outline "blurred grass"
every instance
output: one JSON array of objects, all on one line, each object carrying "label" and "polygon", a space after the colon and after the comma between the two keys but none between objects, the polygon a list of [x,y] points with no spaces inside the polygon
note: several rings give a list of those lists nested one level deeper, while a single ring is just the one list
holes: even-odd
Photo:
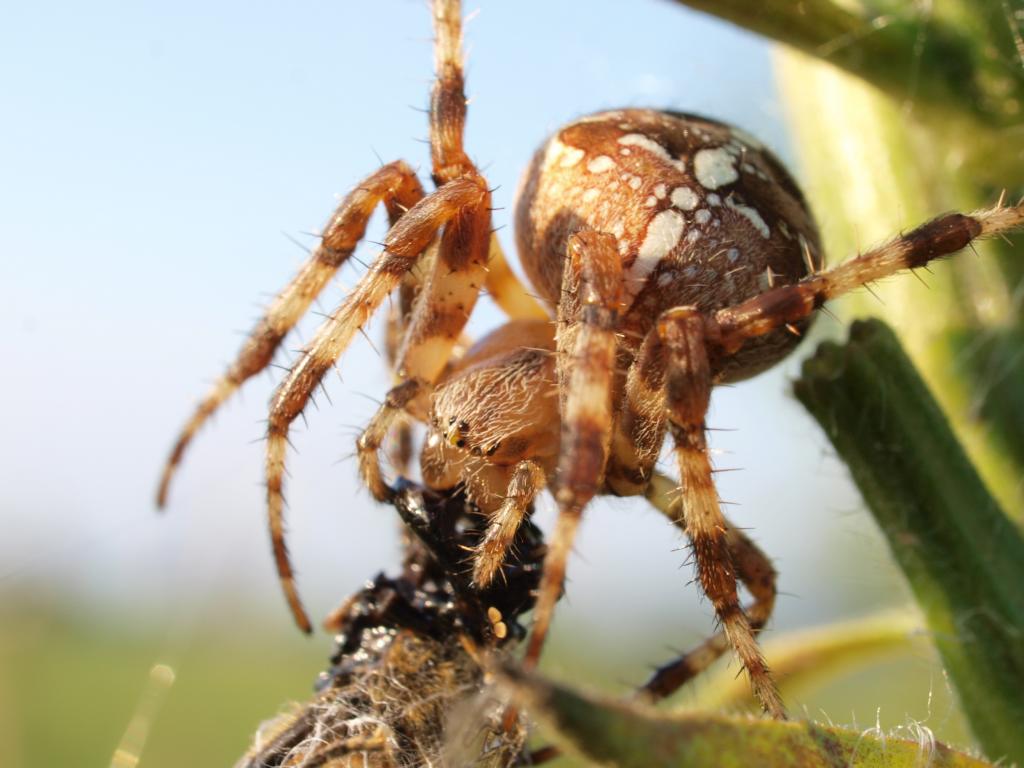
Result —
[{"label": "blurred grass", "polygon": [[154,719],[140,765],[150,768],[178,766],[231,766],[243,752],[257,725],[278,711],[289,700],[307,698],[315,675],[324,666],[326,638],[314,643],[298,642],[294,636],[258,623],[230,626],[221,621],[203,622],[188,632],[185,643],[172,652],[163,633],[138,629],[125,618],[101,619],[72,606],[6,600],[0,615],[0,738],[4,746],[1,764],[8,768],[109,765],[115,750],[136,710],[147,686],[151,667],[160,661],[171,666],[177,676]]},{"label": "blurred grass", "polygon": [[[185,765],[206,768],[230,766],[242,754],[258,724],[280,711],[288,701],[307,699],[315,676],[325,665],[330,639],[320,634],[309,643],[278,622],[250,617],[196,622],[176,651],[169,653],[167,636],[156,628],[140,628],[136,617],[93,617],[71,604],[4,599],[0,614],[0,738],[3,768],[53,768],[69,766],[106,766],[138,707],[154,662],[172,665],[177,677],[155,717],[139,765],[143,768],[167,768]],[[786,693],[794,711],[863,727],[897,728],[917,719],[934,730],[937,738],[962,746],[971,743],[933,651],[924,639],[878,661]],[[656,657],[641,658],[624,645],[614,652],[586,641],[596,629],[576,626],[545,660],[545,668],[558,680],[624,695],[638,679],[636,670]],[[666,704],[669,708],[695,704],[715,678],[709,677]],[[735,674],[735,665],[727,661],[718,668],[718,674]],[[563,757],[556,765],[567,768],[581,764]],[[536,743],[546,742],[544,733],[537,734]],[[657,625],[643,629],[657,635]]]}]

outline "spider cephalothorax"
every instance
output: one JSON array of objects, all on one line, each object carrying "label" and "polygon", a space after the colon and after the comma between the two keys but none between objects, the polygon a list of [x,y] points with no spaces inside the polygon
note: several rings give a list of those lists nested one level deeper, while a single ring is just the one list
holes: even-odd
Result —
[{"label": "spider cephalothorax", "polygon": [[[539,305],[512,274],[493,235],[489,186],[463,149],[466,107],[460,58],[461,24],[458,0],[434,0],[436,79],[431,98],[430,138],[434,191],[426,194],[409,165],[398,160],[369,175],[342,201],[307,264],[269,309],[232,366],[185,427],[168,462],[158,498],[162,504],[172,472],[197,427],[246,379],[266,366],[280,341],[361,239],[373,208],[383,203],[391,222],[382,252],[341,306],[323,324],[272,396],[267,435],[267,503],[274,551],[283,586],[299,626],[310,627],[296,591],[283,537],[283,476],[289,428],[353,337],[390,296],[396,297],[388,344],[398,381],[357,442],[361,475],[375,499],[392,500],[377,454],[390,433],[411,418],[430,429],[420,459],[426,484],[445,491],[461,486],[490,523],[472,558],[474,587],[485,590],[501,570],[510,544],[540,489],[552,485],[560,514],[545,562],[526,664],[536,664],[564,578],[566,561],[582,511],[595,494],[644,495],[669,513],[690,539],[701,587],[712,602],[723,631],[702,646],[704,652],[659,671],[646,689],[663,696],[729,644],[736,650],[764,707],[778,717],[785,712],[754,638],[775,603],[774,571],[766,557],[724,518],[713,483],[704,425],[712,385],[753,375],[786,356],[823,302],[875,280],[956,252],[978,238],[1020,226],[1024,208],[999,206],[969,215],[947,214],[825,272],[817,232],[801,193],[783,167],[757,140],[730,126],[679,112],[628,108],[580,118],[557,132],[539,149],[524,178],[515,216],[521,260],[544,305]],[[513,320],[460,355],[460,337],[479,294],[485,288]],[[653,464],[670,435],[680,474],[677,505],[669,508]],[[737,598],[737,580],[745,583],[754,600],[745,610]]]}]

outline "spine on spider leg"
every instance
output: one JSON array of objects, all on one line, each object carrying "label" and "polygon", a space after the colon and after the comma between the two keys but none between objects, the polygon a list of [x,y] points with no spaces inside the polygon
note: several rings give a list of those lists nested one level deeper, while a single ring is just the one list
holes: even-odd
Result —
[{"label": "spine on spider leg", "polygon": [[1024,642],[1024,591],[1024,537],[990,495],[948,426],[948,422],[892,333],[883,323],[873,321],[855,323],[846,346],[826,342],[804,366],[802,376],[795,384],[796,395],[821,424],[852,473],[923,610],[937,646],[974,731],[989,757],[1024,763]]}]

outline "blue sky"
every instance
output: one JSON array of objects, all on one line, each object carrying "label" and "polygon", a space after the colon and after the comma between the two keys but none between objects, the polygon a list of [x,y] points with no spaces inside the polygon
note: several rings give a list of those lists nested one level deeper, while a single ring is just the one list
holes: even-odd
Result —
[{"label": "blue sky", "polygon": [[[305,255],[290,239],[308,243],[345,190],[385,158],[426,166],[424,106],[431,72],[429,13],[419,0],[343,1],[288,4],[177,2],[26,3],[7,10],[0,34],[0,222],[0,308],[7,368],[0,389],[7,410],[0,446],[0,591],[45,589],[139,612],[172,601],[193,604],[227,592],[286,618],[274,578],[263,518],[261,422],[276,373],[252,382],[196,440],[163,517],[153,511],[152,495],[164,453],[195,400],[231,358],[263,302],[285,283]],[[467,25],[470,152],[498,188],[496,224],[508,223],[518,175],[543,136],[574,115],[614,106],[668,106],[736,122],[790,157],[764,43],[664,0],[490,2]],[[818,431],[786,393],[793,363],[752,383],[716,393],[711,425],[738,431],[715,434],[719,466],[745,469],[719,475],[722,496],[780,564],[783,590],[800,597],[780,602],[780,623],[789,625],[836,611],[831,591],[855,587],[836,573],[829,542],[875,557],[858,502]],[[349,455],[356,425],[365,423],[388,380],[371,345],[358,339],[329,385],[331,396],[297,433],[289,492],[292,553],[313,615],[321,615],[356,585],[396,559],[395,520],[360,490]],[[698,604],[675,532],[639,502],[600,499],[588,516],[572,567],[571,615],[588,622],[610,610],[623,617],[651,615],[679,627]],[[359,275],[355,265],[326,293],[321,306],[333,308]],[[472,324],[477,332],[500,322],[500,314],[484,304]],[[286,346],[294,350],[315,326],[315,317]]]}]

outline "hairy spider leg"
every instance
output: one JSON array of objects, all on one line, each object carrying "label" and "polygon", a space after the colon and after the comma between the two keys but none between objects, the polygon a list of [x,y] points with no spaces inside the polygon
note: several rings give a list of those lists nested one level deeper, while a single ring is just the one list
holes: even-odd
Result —
[{"label": "hairy spider leg", "polygon": [[424,287],[399,356],[399,375],[430,384],[442,370],[475,302],[486,261],[490,196],[483,178],[477,175],[453,180],[424,198],[398,221],[385,237],[385,249],[344,302],[318,329],[272,397],[268,425],[266,464],[267,500],[273,550],[281,582],[296,621],[304,631],[310,631],[310,624],[298,597],[284,540],[282,491],[285,455],[290,424],[302,411],[316,387],[348,345],[353,335],[365,324],[428,247],[439,228],[444,227],[435,268]]},{"label": "hairy spider leg", "polygon": [[[759,631],[766,625],[773,611],[777,592],[777,574],[768,556],[744,533],[726,518],[726,544],[735,573],[754,599],[744,610],[752,629]],[[653,675],[638,691],[638,695],[654,702],[670,696],[706,669],[731,647],[725,631],[720,631],[680,657],[657,668]],[[686,534],[687,529],[678,484],[672,479],[655,470],[645,495],[649,502]]]},{"label": "hairy spider leg", "polygon": [[531,636],[523,664],[529,668],[536,666],[548,630],[555,605],[561,593],[567,560],[583,509],[599,489],[607,459],[611,432],[616,353],[616,329],[623,300],[622,267],[615,238],[610,234],[586,231],[569,237],[562,284],[562,298],[559,303],[558,358],[559,390],[562,395],[562,422],[556,493],[559,513],[555,530],[550,540],[537,602]]},{"label": "hairy spider leg", "polygon": [[461,3],[457,0],[432,0],[432,15],[435,34],[434,45],[435,80],[431,94],[429,111],[430,143],[434,182],[439,187],[448,182],[478,171],[464,150],[464,133],[467,110],[467,103],[464,91],[464,77],[461,50]]},{"label": "hairy spider leg", "polygon": [[1011,206],[997,206],[968,214],[948,213],[931,220],[912,230],[832,268],[805,278],[794,284],[773,289],[737,305],[718,310],[706,321],[707,340],[717,354],[732,354],[747,341],[804,318],[827,301],[903,270],[923,267],[933,260],[956,254],[977,239],[1000,234],[1024,226],[1024,202]]},{"label": "hairy spider leg", "polygon": [[501,507],[492,516],[484,536],[474,551],[473,564],[473,585],[482,589],[491,583],[505,561],[508,550],[515,539],[518,529],[530,511],[533,501],[546,484],[545,471],[539,463],[531,459],[524,459],[515,465]]},{"label": "hairy spider leg", "polygon": [[190,442],[201,426],[244,382],[267,367],[287,333],[292,329],[343,264],[348,260],[363,237],[371,214],[383,202],[392,225],[410,208],[422,199],[424,191],[413,170],[404,161],[397,161],[383,166],[361,181],[340,203],[329,220],[317,245],[293,279],[278,295],[250,333],[232,365],[215,383],[181,431],[164,466],[157,494],[157,506],[161,508],[166,504],[171,480]]},{"label": "hairy spider leg", "polygon": [[[704,317],[691,308],[677,308],[663,313],[628,375],[623,426],[629,426],[627,415],[634,420],[627,439],[616,437],[616,451],[632,438],[641,437],[666,409],[680,467],[683,518],[693,546],[701,586],[713,604],[725,634],[749,674],[755,693],[766,710],[779,718],[784,716],[781,700],[753,637],[760,617],[745,614],[736,596],[737,564],[733,562],[729,544],[729,526],[722,515],[714,488],[703,423],[712,381],[710,359],[722,359],[736,353],[746,341],[802,320],[830,299],[901,270],[923,267],[932,260],[957,253],[979,237],[995,235],[1024,225],[1024,204],[991,208],[968,215],[957,213],[943,215],[832,269],[813,274],[792,285],[774,288],[746,301]],[[640,442],[632,467],[626,466],[624,474],[642,489],[650,475],[657,448]],[[562,590],[560,581],[543,585],[537,612]],[[567,550],[572,544],[563,542],[564,530],[556,529],[551,548]],[[528,652],[535,661],[544,636],[532,640]],[[559,517],[570,521],[563,528],[573,534],[575,526],[568,514]],[[660,369],[664,390],[663,400],[657,396]],[[751,568],[762,568],[748,550]],[[760,611],[771,607],[762,597]]]},{"label": "hairy spider leg", "polygon": [[296,623],[306,632],[311,626],[298,597],[284,539],[282,490],[288,431],[322,377],[344,351],[355,332],[362,327],[415,264],[437,234],[443,228],[433,269],[421,289],[397,358],[397,375],[404,381],[392,390],[357,444],[361,470],[375,498],[389,498],[380,475],[378,450],[398,415],[397,401],[404,407],[423,401],[444,369],[484,283],[491,232],[491,196],[486,181],[466,154],[463,143],[466,109],[461,51],[460,3],[456,0],[434,0],[432,7],[435,36],[435,80],[431,95],[429,124],[433,179],[438,188],[404,215],[385,237],[385,250],[338,310],[320,328],[271,399],[266,458],[267,504],[273,550],[280,579]]},{"label": "hairy spider leg", "polygon": [[682,515],[686,532],[692,545],[698,578],[705,594],[711,602],[723,630],[747,672],[755,693],[765,710],[775,718],[785,719],[785,712],[781,699],[756,640],[754,630],[738,599],[736,571],[728,542],[728,526],[721,509],[713,478],[706,440],[705,416],[710,403],[712,376],[702,316],[691,308],[678,308],[664,312],[649,335],[653,342],[648,349],[661,348],[664,370],[664,394],[680,477]]}]

